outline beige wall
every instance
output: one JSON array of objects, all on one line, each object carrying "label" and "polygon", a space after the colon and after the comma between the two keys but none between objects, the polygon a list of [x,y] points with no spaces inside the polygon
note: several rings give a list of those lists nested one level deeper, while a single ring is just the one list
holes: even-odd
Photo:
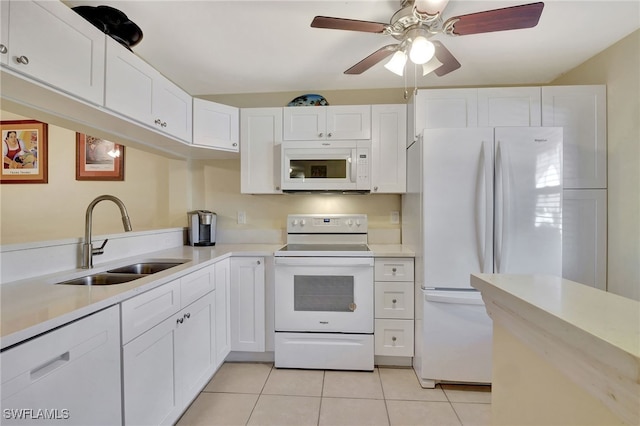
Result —
[{"label": "beige wall", "polygon": [[611,47],[553,81],[552,85],[607,84],[608,145],[608,291],[624,296],[640,300],[640,92],[640,30],[637,30]]},{"label": "beige wall", "polygon": [[[48,151],[49,171],[47,184],[4,184],[0,186],[0,207],[1,219],[0,244],[9,244],[82,237],[84,233],[85,212],[88,205],[95,197],[104,194],[114,195],[124,202],[128,210],[134,230],[143,230],[185,226],[188,197],[188,170],[186,161],[173,160],[133,149],[125,149],[125,181],[75,181],[76,161],[75,132],[50,124],[48,128]],[[113,202],[100,202],[94,210],[94,235],[123,232],[119,211]],[[0,120],[19,120],[30,119],[0,110]]]}]

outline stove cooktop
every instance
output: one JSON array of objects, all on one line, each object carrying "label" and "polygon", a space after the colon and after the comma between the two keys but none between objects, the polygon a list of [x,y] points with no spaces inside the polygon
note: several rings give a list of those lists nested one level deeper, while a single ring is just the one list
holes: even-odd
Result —
[{"label": "stove cooktop", "polygon": [[275,252],[275,256],[305,256],[328,257],[337,257],[360,256],[365,257],[372,256],[372,253],[366,244],[329,244],[288,244]]}]

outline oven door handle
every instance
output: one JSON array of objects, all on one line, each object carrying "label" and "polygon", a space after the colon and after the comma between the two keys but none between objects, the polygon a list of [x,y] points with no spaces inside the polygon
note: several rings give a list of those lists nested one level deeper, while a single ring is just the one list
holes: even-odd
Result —
[{"label": "oven door handle", "polygon": [[276,257],[274,261],[276,265],[305,266],[374,266],[374,258],[352,257]]}]

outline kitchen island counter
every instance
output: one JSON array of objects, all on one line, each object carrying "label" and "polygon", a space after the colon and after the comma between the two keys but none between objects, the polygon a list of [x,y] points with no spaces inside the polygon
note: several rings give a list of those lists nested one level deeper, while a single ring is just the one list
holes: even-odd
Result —
[{"label": "kitchen island counter", "polygon": [[471,285],[481,291],[487,311],[493,320],[494,331],[492,408],[493,424],[575,424],[640,424],[640,302],[557,277],[524,275],[472,274]]},{"label": "kitchen island counter", "polygon": [[[75,269],[2,284],[0,288],[0,334],[1,350],[35,336],[125,300],[231,256],[270,256],[282,245],[262,244],[220,244],[212,247],[200,247],[182,246],[144,254],[98,265],[92,269]],[[150,260],[180,260],[185,262],[179,266],[122,284],[93,286],[75,285],[60,285],[56,283],[101,272],[122,266]]]}]

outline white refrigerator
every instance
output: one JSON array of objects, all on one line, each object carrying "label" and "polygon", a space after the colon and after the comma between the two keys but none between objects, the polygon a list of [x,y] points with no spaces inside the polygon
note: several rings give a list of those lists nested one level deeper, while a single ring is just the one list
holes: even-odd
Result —
[{"label": "white refrigerator", "polygon": [[434,387],[437,382],[491,383],[492,324],[479,293],[470,286],[470,273],[547,274],[561,276],[562,268],[561,248],[562,216],[562,128],[536,127],[504,127],[497,128],[425,129],[421,137],[407,149],[407,192],[403,197],[402,242],[415,250],[416,313],[414,369],[423,387]]}]

